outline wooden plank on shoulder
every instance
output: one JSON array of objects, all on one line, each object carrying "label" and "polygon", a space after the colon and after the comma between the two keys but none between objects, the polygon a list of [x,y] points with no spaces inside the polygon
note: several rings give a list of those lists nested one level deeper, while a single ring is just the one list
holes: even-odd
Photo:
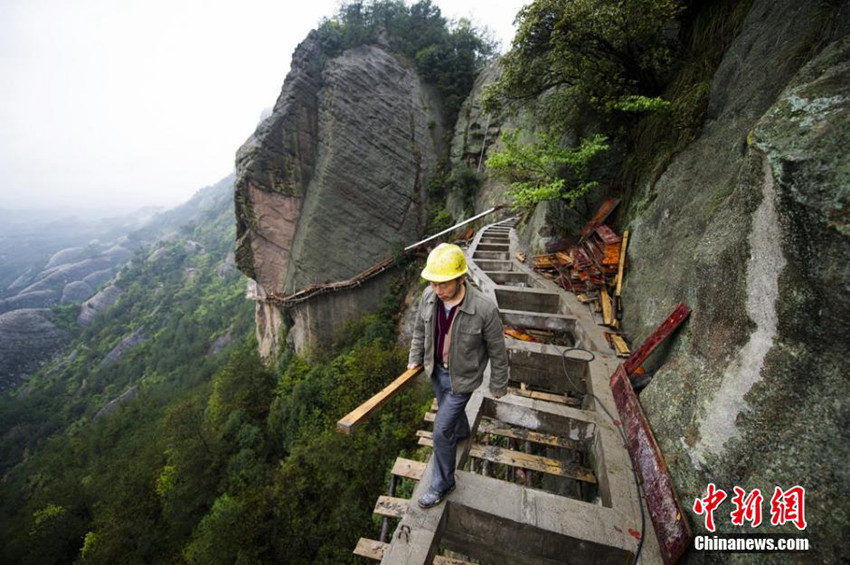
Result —
[{"label": "wooden plank on shoulder", "polygon": [[400,457],[396,459],[391,472],[393,475],[414,480],[420,480],[425,471],[426,465],[425,463]]},{"label": "wooden plank on shoulder", "polygon": [[353,553],[356,555],[376,561],[381,561],[386,550],[389,544],[378,541],[365,538],[360,538]]},{"label": "wooden plank on shoulder", "polygon": [[352,433],[358,426],[367,420],[373,415],[387,402],[404,388],[404,386],[413,381],[423,370],[422,365],[406,371],[381,391],[341,419],[337,424],[337,430],[343,433],[348,434]]},{"label": "wooden plank on shoulder", "polygon": [[498,463],[559,476],[567,477],[590,483],[597,483],[596,478],[591,470],[576,464],[570,464],[551,458],[533,455],[494,446],[485,446],[475,443],[471,448],[469,455],[472,457]]},{"label": "wooden plank on shoulder", "polygon": [[402,518],[407,508],[409,501],[408,499],[386,496],[380,496],[374,508],[373,513],[383,517],[394,518]]}]

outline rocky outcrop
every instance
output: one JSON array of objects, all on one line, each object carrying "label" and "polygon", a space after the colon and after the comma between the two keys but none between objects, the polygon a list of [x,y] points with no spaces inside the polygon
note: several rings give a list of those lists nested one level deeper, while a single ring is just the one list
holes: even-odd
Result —
[{"label": "rocky outcrop", "polygon": [[45,266],[45,269],[49,269],[61,265],[78,261],[84,258],[86,254],[86,247],[73,247],[61,250],[52,255]]},{"label": "rocky outcrop", "polygon": [[16,295],[0,301],[0,313],[20,308],[42,308],[55,306],[60,304],[79,303],[92,296],[96,288],[108,279],[113,270],[130,259],[133,253],[127,248],[135,245],[125,241],[123,245],[117,243],[105,248],[94,242],[85,247],[76,247],[64,249],[52,255],[45,267],[33,277],[20,278],[11,285],[10,290],[26,284]]},{"label": "rocky outcrop", "polygon": [[138,390],[137,386],[133,386],[118,397],[112,400],[101,408],[93,418],[94,423],[103,417],[107,417],[113,413],[118,407],[131,401],[137,396]]},{"label": "rocky outcrop", "polygon": [[121,289],[114,284],[110,284],[81,305],[79,314],[77,319],[77,323],[83,326],[88,326],[97,314],[109,308],[116,303],[122,293]]},{"label": "rocky outcrop", "polygon": [[[264,121],[237,154],[236,208],[237,218],[237,266],[257,283],[257,296],[292,293],[312,284],[347,279],[390,256],[395,246],[416,240],[420,223],[420,205],[425,180],[435,168],[436,154],[428,123],[438,118],[430,113],[429,95],[414,72],[378,46],[355,47],[322,65],[323,55],[313,33],[295,51],[291,69],[271,116]],[[258,320],[262,350],[274,352],[281,316],[258,302]],[[334,328],[323,324],[300,331],[299,347],[316,336],[334,334]]]},{"label": "rocky outcrop", "polygon": [[850,342],[850,294],[850,232],[846,220],[850,203],[850,160],[846,149],[850,124],[850,45],[847,38],[847,14],[824,3],[756,0],[712,81],[707,123],[701,136],[675,159],[644,199],[631,207],[630,269],[624,284],[624,327],[639,344],[679,301],[694,308],[687,326],[666,355],[648,363],[659,370],[640,398],[684,502],[702,495],[709,480],[730,491],[734,484],[768,493],[798,484],[806,487],[806,511],[813,544],[823,548],[814,560],[828,563],[826,548],[847,533],[850,486],[843,471],[850,456],[846,423],[850,417],[850,383],[846,375],[845,344]]},{"label": "rocky outcrop", "polygon": [[65,286],[62,292],[61,300],[61,304],[66,304],[79,303],[94,295],[94,289],[88,284],[83,281],[75,281]]},{"label": "rocky outcrop", "polygon": [[207,355],[211,356],[215,355],[219,353],[225,348],[232,343],[233,339],[232,333],[229,329],[227,333],[217,338],[211,345],[208,351]]},{"label": "rocky outcrop", "polygon": [[123,354],[144,342],[146,338],[144,331],[144,326],[138,326],[132,333],[121,340],[102,360],[100,364],[101,367],[106,367],[118,361]]},{"label": "rocky outcrop", "polygon": [[53,355],[68,342],[68,333],[57,327],[51,319],[53,313],[45,309],[19,309],[0,315],[0,390],[6,391],[18,385],[21,379],[33,373],[42,365],[51,359]]},{"label": "rocky outcrop", "polygon": [[89,274],[81,280],[88,285],[93,289],[97,289],[104,283],[110,279],[112,275],[112,269],[105,269]]},{"label": "rocky outcrop", "polygon": [[28,292],[22,292],[11,298],[0,300],[0,313],[12,311],[17,309],[32,308],[42,308],[59,305],[61,296],[59,292],[52,290],[33,290]]}]

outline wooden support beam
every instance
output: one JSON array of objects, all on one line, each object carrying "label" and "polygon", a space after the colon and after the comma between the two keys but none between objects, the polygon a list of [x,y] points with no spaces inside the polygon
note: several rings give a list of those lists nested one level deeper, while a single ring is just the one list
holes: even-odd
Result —
[{"label": "wooden support beam", "polygon": [[617,357],[629,357],[631,353],[629,348],[624,339],[620,335],[614,334],[610,335],[611,342],[615,349]]},{"label": "wooden support beam", "polygon": [[380,562],[383,558],[385,552],[389,544],[378,541],[365,538],[360,538],[353,552],[356,555]]},{"label": "wooden support beam", "polygon": [[527,454],[522,452],[505,449],[495,446],[488,446],[477,444],[472,445],[469,456],[493,462],[554,475],[567,477],[590,483],[597,483],[596,479],[592,471],[574,463],[567,463],[551,458]]},{"label": "wooden support beam", "polygon": [[623,235],[621,245],[616,283],[615,296],[619,297],[621,293],[625,261],[630,232],[626,230]]},{"label": "wooden support beam", "polygon": [[425,463],[399,457],[396,460],[393,466],[391,473],[396,476],[419,481],[427,468]]},{"label": "wooden support beam", "polygon": [[577,441],[566,437],[545,434],[522,428],[501,422],[497,422],[490,420],[482,419],[478,426],[477,431],[484,433],[524,440],[540,444],[571,449],[578,449],[579,445]]},{"label": "wooden support beam", "polygon": [[447,557],[443,556],[435,556],[433,561],[433,565],[473,565],[472,563],[465,561],[457,559]]},{"label": "wooden support beam", "polygon": [[614,322],[614,318],[612,312],[612,302],[605,285],[603,284],[600,289],[600,299],[602,308],[603,320],[603,324],[611,326]]},{"label": "wooden support beam", "polygon": [[380,496],[374,508],[373,513],[383,517],[394,518],[402,518],[407,508],[409,501],[408,499],[400,498],[389,496]]},{"label": "wooden support beam", "polygon": [[402,390],[404,386],[411,382],[423,372],[422,366],[417,366],[416,368],[407,370],[381,391],[337,422],[337,430],[343,433],[348,434],[352,433],[358,426],[367,420],[383,406],[388,401]]},{"label": "wooden support beam", "polygon": [[678,328],[678,326],[690,315],[690,310],[685,304],[679,304],[673,311],[640,346],[624,363],[624,368],[629,376],[633,375],[634,373],[657,347]]},{"label": "wooden support beam", "polygon": [[514,387],[508,387],[508,392],[519,396],[556,403],[572,406],[580,406],[582,401],[562,394],[555,394],[542,392],[538,391],[518,389]]},{"label": "wooden support beam", "polygon": [[610,385],[626,438],[627,447],[640,478],[648,509],[649,516],[653,523],[663,561],[667,565],[675,564],[692,544],[694,535],[690,527],[687,514],[680,503],[665,461],[629,379],[625,364],[620,364],[610,379]]}]

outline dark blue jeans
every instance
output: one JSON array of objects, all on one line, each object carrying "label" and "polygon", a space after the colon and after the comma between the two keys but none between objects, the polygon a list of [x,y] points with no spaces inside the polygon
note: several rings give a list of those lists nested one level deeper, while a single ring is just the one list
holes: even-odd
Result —
[{"label": "dark blue jeans", "polygon": [[433,457],[434,461],[433,472],[433,477],[430,489],[440,493],[444,492],[454,485],[454,474],[456,462],[456,450],[458,441],[470,435],[470,427],[465,412],[465,408],[472,393],[460,394],[452,393],[451,383],[449,372],[440,365],[436,365],[431,380],[432,385],[438,404],[438,411],[434,425],[433,442]]}]

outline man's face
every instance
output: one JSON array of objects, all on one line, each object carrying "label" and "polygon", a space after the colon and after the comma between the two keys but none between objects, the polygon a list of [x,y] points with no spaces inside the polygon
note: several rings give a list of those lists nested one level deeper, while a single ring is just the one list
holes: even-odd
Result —
[{"label": "man's face", "polygon": [[444,302],[451,301],[457,297],[460,292],[462,281],[460,277],[452,280],[440,283],[434,282],[430,282],[430,285],[439,299]]}]

